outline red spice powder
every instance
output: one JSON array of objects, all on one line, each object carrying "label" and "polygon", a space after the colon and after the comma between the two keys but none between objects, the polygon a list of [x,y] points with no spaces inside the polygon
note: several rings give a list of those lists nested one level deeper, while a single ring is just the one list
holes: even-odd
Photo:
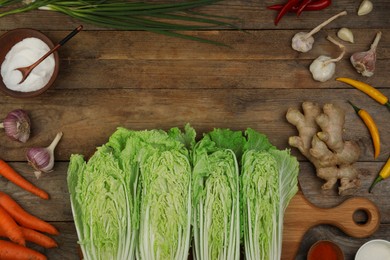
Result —
[{"label": "red spice powder", "polygon": [[319,242],[314,245],[313,246],[309,252],[308,256],[308,260],[339,260],[343,258],[341,257],[340,256],[340,251],[332,242],[326,241],[323,241]]}]

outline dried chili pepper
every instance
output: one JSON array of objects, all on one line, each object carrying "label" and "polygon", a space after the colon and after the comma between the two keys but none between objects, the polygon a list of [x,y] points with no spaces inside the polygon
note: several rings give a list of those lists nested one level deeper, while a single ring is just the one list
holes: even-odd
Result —
[{"label": "dried chili pepper", "polygon": [[[331,5],[332,1],[330,0],[319,0],[317,1],[313,1],[304,8],[304,11],[318,11],[326,8]],[[268,9],[273,10],[280,11],[283,7],[285,5],[281,4],[276,4],[267,7]],[[298,12],[299,6],[300,5],[295,5],[288,11],[293,12]]]},{"label": "dried chili pepper", "polygon": [[300,15],[304,10],[306,6],[312,2],[312,0],[303,0],[298,7],[297,16],[301,16]]},{"label": "dried chili pepper", "polygon": [[390,177],[390,156],[386,163],[383,167],[379,173],[377,177],[371,185],[369,189],[370,194],[372,190],[375,185],[379,182],[385,179]]},{"label": "dried chili pepper", "polygon": [[379,156],[380,152],[380,137],[378,129],[375,122],[368,112],[366,110],[358,108],[354,104],[349,101],[348,101],[354,109],[359,116],[363,121],[367,127],[370,133],[373,142],[374,150],[374,157],[375,159]]},{"label": "dried chili pepper", "polygon": [[294,6],[298,4],[300,0],[288,0],[288,1],[282,8],[279,12],[276,18],[275,19],[275,25],[277,25],[283,16]]},{"label": "dried chili pepper", "polygon": [[337,81],[343,82],[348,84],[358,89],[366,94],[375,100],[379,103],[383,105],[386,105],[390,110],[390,103],[388,97],[387,97],[378,90],[375,88],[363,82],[362,82],[348,78],[339,77],[341,78],[336,78]]}]

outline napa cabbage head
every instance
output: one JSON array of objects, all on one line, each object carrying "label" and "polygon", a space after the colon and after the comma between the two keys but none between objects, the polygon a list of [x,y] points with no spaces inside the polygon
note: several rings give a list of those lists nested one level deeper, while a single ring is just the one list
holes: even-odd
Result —
[{"label": "napa cabbage head", "polygon": [[203,137],[195,146],[193,154],[193,198],[194,254],[196,259],[239,259],[240,233],[239,206],[239,173],[236,153],[240,155],[245,141],[240,131],[233,131],[226,129],[216,129]]},{"label": "napa cabbage head", "polygon": [[[140,253],[138,259],[154,259],[148,255],[153,255],[160,259],[183,259],[188,253],[190,234],[190,218],[191,214],[190,179],[191,170],[189,160],[189,152],[186,146],[194,145],[195,132],[188,124],[184,133],[175,127],[168,132],[160,130],[154,130],[134,131],[123,128],[118,128],[109,139],[106,144],[98,148],[94,155],[86,162],[82,155],[71,155],[67,179],[71,199],[71,203],[80,245],[85,259],[97,260],[102,259],[135,259],[136,253]],[[141,258],[146,251],[148,256]],[[140,236],[140,227],[144,232]],[[165,258],[169,255],[177,258]],[[139,236],[143,239],[140,243]],[[143,207],[141,212],[141,200]]]},{"label": "napa cabbage head", "polygon": [[189,247],[190,243],[191,211],[191,165],[189,159],[189,153],[187,146],[191,146],[195,141],[195,133],[193,129],[187,126],[183,134],[178,128],[171,129],[168,133],[162,132],[154,133],[152,138],[148,137],[148,141],[142,148],[139,153],[139,158],[142,189],[141,198],[140,221],[139,246],[137,257],[139,259],[151,260],[156,259],[175,259],[180,260],[188,258]]},{"label": "napa cabbage head", "polygon": [[95,260],[104,259],[135,259],[137,229],[138,217],[136,202],[137,200],[134,196],[138,191],[132,191],[132,187],[137,187],[138,173],[129,169],[122,168],[120,160],[114,156],[113,149],[105,145],[98,149],[87,163],[81,155],[72,155],[70,161],[67,178],[71,201],[73,215],[81,249],[83,253],[84,259],[91,259]]},{"label": "napa cabbage head", "polygon": [[251,129],[247,129],[246,133],[247,139],[242,157],[241,176],[241,186],[242,222],[244,237],[245,257],[249,260],[279,260],[281,256],[283,221],[284,212],[287,207],[289,202],[298,190],[297,181],[299,166],[296,158],[290,155],[289,150],[281,151],[271,144],[266,136]]}]

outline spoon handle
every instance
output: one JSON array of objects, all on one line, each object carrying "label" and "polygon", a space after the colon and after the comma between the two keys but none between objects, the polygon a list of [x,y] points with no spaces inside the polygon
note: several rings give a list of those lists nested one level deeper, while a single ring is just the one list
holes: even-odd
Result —
[{"label": "spoon handle", "polygon": [[63,45],[75,35],[84,28],[82,27],[84,26],[80,25],[69,34],[56,45],[58,45],[62,46]]},{"label": "spoon handle", "polygon": [[84,26],[80,25],[70,33],[64,38],[48,52],[44,55],[38,60],[33,64],[30,67],[29,72],[27,75],[38,65],[50,55],[74,36],[80,31],[81,31],[83,27]]}]

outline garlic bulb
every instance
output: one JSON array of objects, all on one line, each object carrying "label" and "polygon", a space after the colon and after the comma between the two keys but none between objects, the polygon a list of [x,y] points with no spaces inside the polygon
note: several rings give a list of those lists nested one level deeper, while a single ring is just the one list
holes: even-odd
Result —
[{"label": "garlic bulb", "polygon": [[381,32],[377,32],[375,39],[371,46],[369,50],[364,52],[357,52],[353,54],[350,58],[350,60],[353,65],[359,74],[360,72],[363,76],[370,77],[374,74],[375,69],[376,57],[376,49],[379,42],[381,38]]},{"label": "garlic bulb", "polygon": [[349,29],[344,27],[340,29],[339,29],[337,33],[337,36],[342,40],[349,42],[354,43],[354,37],[352,31]]},{"label": "garlic bulb", "polygon": [[5,132],[7,136],[14,140],[19,141],[24,143],[29,139],[30,135],[31,122],[27,112],[21,109],[17,109],[8,113],[8,114],[4,120],[3,123],[0,123],[0,128],[4,128]]},{"label": "garlic bulb", "polygon": [[292,39],[292,48],[297,51],[305,53],[312,49],[312,47],[314,43],[314,39],[310,34],[308,37],[308,34],[304,32],[300,32],[296,34],[295,34],[293,38]]},{"label": "garlic bulb", "polygon": [[342,59],[345,53],[345,47],[332,38],[333,37],[328,36],[327,39],[336,45],[341,49],[342,49],[342,53],[337,58],[333,59],[330,57],[323,55],[320,56],[312,62],[309,68],[310,72],[312,73],[313,79],[317,81],[324,82],[332,78],[335,73],[336,66],[336,62],[337,62]]},{"label": "garlic bulb", "polygon": [[34,173],[37,179],[41,176],[42,172],[45,173],[52,171],[52,170],[54,166],[54,150],[61,138],[63,134],[62,132],[58,132],[55,138],[49,146],[45,148],[40,147],[38,148],[32,148],[28,149],[26,156],[29,163],[34,169]]},{"label": "garlic bulb", "polygon": [[302,52],[307,52],[312,49],[312,47],[314,43],[314,39],[312,35],[313,35],[319,31],[325,26],[340,16],[346,15],[347,13],[348,12],[344,11],[330,18],[316,27],[308,33],[302,32],[300,32],[294,35],[292,39],[292,48],[297,51]]},{"label": "garlic bulb", "polygon": [[321,55],[312,62],[309,68],[310,72],[312,73],[313,79],[317,81],[324,82],[328,80],[334,76],[335,70],[336,67],[334,62],[327,62],[332,58],[324,55]]},{"label": "garlic bulb", "polygon": [[365,15],[369,13],[373,10],[373,5],[371,1],[369,0],[363,0],[360,5],[358,11],[358,15],[361,16]]}]

